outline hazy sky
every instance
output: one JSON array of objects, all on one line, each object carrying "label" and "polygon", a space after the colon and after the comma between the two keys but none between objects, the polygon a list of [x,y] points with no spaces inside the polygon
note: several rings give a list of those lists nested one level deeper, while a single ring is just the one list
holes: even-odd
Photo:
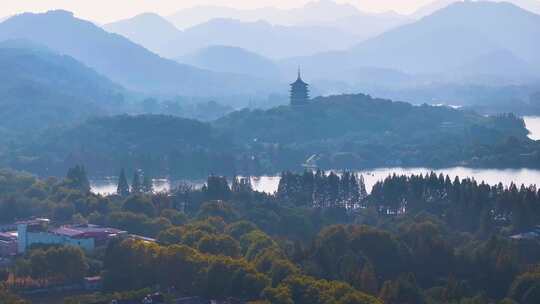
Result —
[{"label": "hazy sky", "polygon": [[[52,9],[64,9],[72,11],[78,16],[86,19],[90,19],[99,22],[108,22],[124,18],[130,17],[142,12],[155,12],[164,15],[170,14],[180,9],[200,5],[216,5],[240,8],[253,8],[269,6],[284,8],[297,7],[309,2],[309,0],[0,0],[0,17],[11,15],[27,11],[40,12]],[[336,2],[353,4],[365,11],[386,11],[391,10],[402,13],[408,13],[412,12],[419,7],[433,1],[434,0],[339,0]]]}]

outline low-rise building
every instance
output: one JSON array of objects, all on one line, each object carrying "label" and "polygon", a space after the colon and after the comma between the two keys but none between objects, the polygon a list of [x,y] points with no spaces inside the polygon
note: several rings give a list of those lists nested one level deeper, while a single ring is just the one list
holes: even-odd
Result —
[{"label": "low-rise building", "polygon": [[84,289],[88,291],[96,291],[101,290],[103,284],[103,280],[101,276],[96,276],[92,277],[85,277],[84,280]]},{"label": "low-rise building", "polygon": [[17,253],[17,233],[15,232],[0,232],[0,257],[6,257],[15,256]]},{"label": "low-rise building", "polygon": [[98,247],[106,245],[107,242],[113,238],[119,237],[127,234],[127,232],[112,228],[107,228],[94,225],[68,225],[55,228],[49,228],[49,220],[45,219],[36,219],[36,220],[20,222],[17,223],[18,237],[18,243],[17,250],[19,254],[25,253],[29,247],[36,244],[49,245],[69,245],[79,247],[86,251],[91,251]]},{"label": "low-rise building", "polygon": [[533,229],[517,234],[510,236],[511,239],[520,240],[527,240],[540,239],[540,224],[539,226],[535,226]]}]

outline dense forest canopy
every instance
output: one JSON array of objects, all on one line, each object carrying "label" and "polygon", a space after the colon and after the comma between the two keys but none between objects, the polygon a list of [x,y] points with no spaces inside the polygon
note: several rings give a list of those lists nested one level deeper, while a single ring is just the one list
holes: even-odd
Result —
[{"label": "dense forest canopy", "polygon": [[308,157],[317,155],[319,167],[326,169],[350,169],[383,166],[427,166],[438,167],[458,165],[502,167],[538,167],[538,143],[528,139],[523,120],[513,115],[502,115],[487,117],[466,111],[428,105],[414,106],[407,103],[371,98],[365,95],[341,95],[317,98],[307,105],[299,107],[284,106],[268,110],[240,110],[208,124],[164,115],[116,116],[89,120],[79,125],[49,132],[34,141],[26,142],[22,138],[8,163],[14,167],[42,174],[59,174],[78,163],[87,164],[91,175],[116,175],[120,167],[132,168],[137,167],[161,176],[188,177],[202,177],[211,173],[229,175],[242,174],[247,175],[272,174],[287,169],[299,170]]},{"label": "dense forest canopy", "polygon": [[[167,195],[136,186],[114,195],[104,197],[89,193],[85,167],[69,169],[66,178],[41,180],[28,175],[6,170],[0,171],[0,224],[31,216],[47,216],[59,223],[90,223],[106,225],[157,239],[157,243],[132,239],[112,241],[102,252],[90,253],[71,247],[39,247],[18,258],[12,267],[0,270],[3,286],[21,292],[35,285],[80,281],[84,276],[101,274],[104,278],[104,293],[65,298],[65,303],[93,303],[115,299],[140,299],[156,289],[174,296],[198,296],[217,299],[235,298],[254,303],[350,304],[403,303],[521,303],[532,304],[538,302],[540,243],[537,239],[510,237],[533,229],[540,217],[540,194],[535,187],[488,185],[471,180],[432,174],[413,176],[390,176],[376,185],[370,195],[365,192],[362,177],[346,172],[340,175],[318,172],[284,173],[277,194],[270,195],[253,191],[248,180],[236,178],[230,183],[225,177],[210,176],[202,189],[180,187]],[[18,303],[17,297],[0,288],[0,293],[12,303]]]},{"label": "dense forest canopy", "polygon": [[[231,156],[231,146],[226,137],[220,135],[209,125],[198,121],[163,115],[144,115],[136,116],[123,115],[117,116],[91,119],[80,125],[62,130],[55,130],[46,134],[42,139],[30,143],[22,151],[18,151],[19,155],[39,156],[37,167],[32,159],[25,158],[16,160],[20,165],[30,171],[39,172],[43,163],[47,163],[47,168],[54,169],[61,167],[68,163],[84,163],[90,168],[94,168],[105,174],[110,174],[122,167],[138,167],[155,174],[165,174],[173,170],[184,172],[188,176],[192,176],[213,170],[224,171],[223,167],[230,165],[226,158]],[[104,171],[105,167],[115,171]]]}]

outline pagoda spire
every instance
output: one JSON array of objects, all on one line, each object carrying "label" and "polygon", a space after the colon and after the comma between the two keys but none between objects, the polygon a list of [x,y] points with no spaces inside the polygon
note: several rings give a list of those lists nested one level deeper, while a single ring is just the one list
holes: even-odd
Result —
[{"label": "pagoda spire", "polygon": [[309,85],[302,80],[301,75],[301,70],[299,65],[298,70],[297,80],[295,82],[290,85],[291,86],[290,95],[290,104],[294,106],[303,105],[307,104],[309,101]]}]

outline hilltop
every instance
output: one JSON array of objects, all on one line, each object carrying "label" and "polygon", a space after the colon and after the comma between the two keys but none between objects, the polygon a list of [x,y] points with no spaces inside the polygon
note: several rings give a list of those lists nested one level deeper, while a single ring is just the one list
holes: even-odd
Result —
[{"label": "hilltop", "polygon": [[408,103],[372,98],[366,95],[344,95],[317,98],[307,106],[295,107],[284,106],[268,110],[244,110],[235,112],[208,124],[172,117],[155,115],[133,116],[121,116],[92,120],[61,132],[53,132],[36,142],[27,143],[19,151],[28,162],[15,161],[14,167],[41,172],[45,167],[58,173],[77,163],[91,164],[92,174],[115,174],[119,166],[137,166],[163,175],[174,174],[181,176],[203,176],[210,173],[223,174],[268,174],[287,169],[300,170],[303,162],[312,155],[318,155],[320,167],[326,169],[379,167],[384,166],[415,166],[438,167],[461,165],[507,167],[521,166],[536,167],[540,146],[526,137],[528,133],[522,120],[512,115],[489,117],[445,107],[427,106],[414,106]]},{"label": "hilltop", "polygon": [[250,93],[267,88],[266,84],[251,80],[251,86],[243,86],[249,79],[233,74],[217,73],[178,63],[172,60],[165,59],[120,35],[109,33],[91,22],[75,18],[71,12],[63,11],[50,11],[38,14],[29,13],[13,16],[0,24],[0,40],[19,39],[28,40],[47,47],[59,53],[69,55],[117,83],[134,91],[155,94],[199,96],[233,95]]},{"label": "hilltop", "polygon": [[121,112],[127,100],[129,94],[124,88],[116,84],[69,56],[60,55],[40,46],[24,41],[7,41],[0,43],[0,129],[3,141],[21,134],[37,134],[43,129],[60,126],[82,121],[94,115],[106,115]]}]

